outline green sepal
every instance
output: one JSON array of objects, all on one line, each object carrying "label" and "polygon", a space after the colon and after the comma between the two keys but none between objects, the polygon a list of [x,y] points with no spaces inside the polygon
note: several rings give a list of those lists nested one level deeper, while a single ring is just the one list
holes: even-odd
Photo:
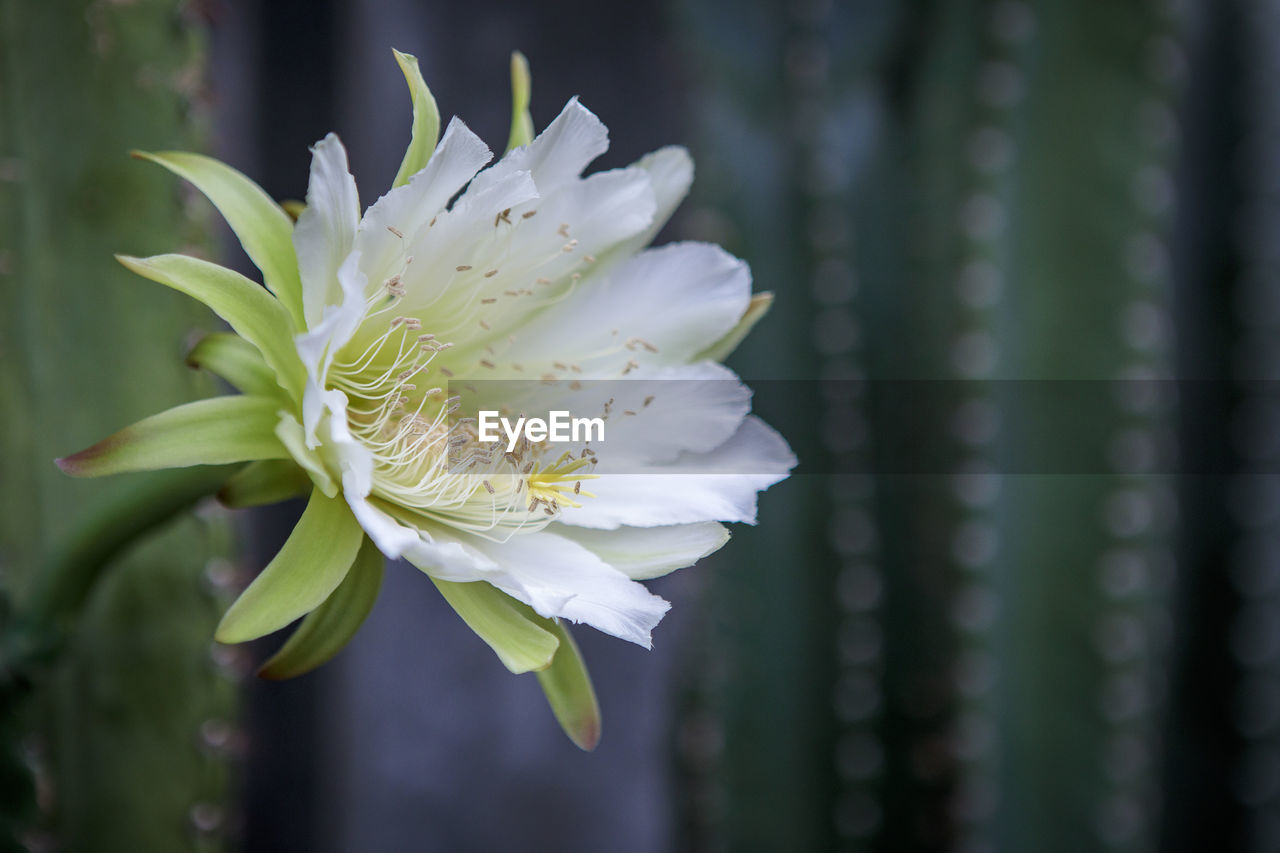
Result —
[{"label": "green sepal", "polygon": [[194,368],[207,370],[225,380],[238,390],[246,394],[262,396],[276,396],[281,390],[274,373],[264,360],[260,352],[240,336],[230,333],[211,333],[202,338],[190,352],[186,360],[188,365]]},{"label": "green sepal", "polygon": [[752,295],[747,308],[736,325],[720,339],[696,356],[694,360],[722,361],[732,353],[752,329],[756,323],[766,315],[771,307],[774,298],[772,292],[760,292]]},{"label": "green sepal", "polygon": [[507,669],[516,674],[547,669],[551,665],[560,643],[559,638],[544,626],[545,622],[528,606],[512,598],[486,582],[452,582],[431,577],[446,600],[470,628],[493,649]]},{"label": "green sepal", "polygon": [[413,120],[410,143],[393,183],[393,188],[407,184],[410,178],[427,165],[439,139],[440,118],[437,104],[421,74],[416,56],[392,50],[409,86],[413,108]]},{"label": "green sepal", "polygon": [[303,496],[311,490],[313,483],[308,474],[292,459],[278,459],[253,462],[236,472],[217,493],[216,498],[225,506],[236,509],[267,505]]},{"label": "green sepal", "polygon": [[559,638],[559,647],[550,667],[537,673],[538,680],[557,720],[568,737],[581,749],[591,752],[598,744],[601,733],[601,716],[595,692],[580,651],[564,623],[558,619],[545,619],[541,622]]},{"label": "green sepal", "polygon": [[211,398],[178,406],[144,419],[73,455],[55,460],[63,471],[76,477],[95,477],[126,472],[284,458],[289,454],[274,432],[278,418],[279,400],[264,397],[235,395]]},{"label": "green sepal", "polygon": [[328,498],[315,489],[300,520],[278,554],[236,600],[224,615],[215,633],[215,639],[223,643],[245,642],[276,631],[315,609],[332,594],[347,574],[365,535],[342,497]]},{"label": "green sepal", "polygon": [[511,56],[510,67],[512,94],[512,116],[507,151],[530,143],[535,138],[535,131],[529,107],[531,96],[531,75],[527,59],[520,51],[514,51]]},{"label": "green sepal", "polygon": [[210,157],[187,152],[148,152],[134,151],[133,156],[154,162],[194,184],[221,213],[252,261],[262,273],[267,288],[276,295],[287,310],[298,330],[305,328],[300,277],[292,241],[293,220],[260,186],[238,171]]},{"label": "green sepal", "polygon": [[210,262],[178,254],[169,254],[145,258],[116,255],[122,265],[142,276],[180,291],[205,304],[226,321],[234,331],[257,348],[276,375],[279,384],[295,402],[301,402],[305,371],[293,343],[292,322],[280,303],[252,281],[229,269]]},{"label": "green sepal", "polygon": [[279,651],[259,669],[259,676],[270,679],[284,679],[303,674],[329,661],[350,641],[369,614],[377,598],[383,577],[384,557],[371,540],[365,537],[349,572],[332,594],[318,607],[307,615]]}]

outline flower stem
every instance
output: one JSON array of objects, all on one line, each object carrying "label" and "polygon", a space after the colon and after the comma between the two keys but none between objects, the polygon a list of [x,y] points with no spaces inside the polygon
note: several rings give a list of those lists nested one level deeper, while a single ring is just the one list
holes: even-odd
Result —
[{"label": "flower stem", "polygon": [[0,693],[7,693],[11,688],[32,683],[57,656],[79,612],[114,557],[140,537],[217,491],[236,470],[236,465],[202,466],[157,472],[137,477],[108,501],[87,514],[80,525],[47,560],[25,602],[21,602],[0,639]]}]

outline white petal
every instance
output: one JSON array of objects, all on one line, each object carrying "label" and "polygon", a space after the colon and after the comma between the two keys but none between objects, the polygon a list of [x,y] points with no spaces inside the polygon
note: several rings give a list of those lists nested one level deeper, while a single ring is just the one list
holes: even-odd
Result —
[{"label": "white petal", "polygon": [[510,172],[527,171],[531,173],[541,194],[548,195],[581,174],[587,165],[608,149],[608,131],[602,122],[575,97],[569,101],[556,119],[527,146],[520,147],[506,154],[499,163],[479,175],[471,188],[478,192],[487,188],[491,182],[505,178]]},{"label": "white petal", "polygon": [[578,440],[563,442],[556,452],[568,451],[577,457],[587,445],[600,456],[596,473],[637,473],[654,464],[671,463],[683,452],[710,452],[732,437],[750,410],[751,392],[728,367],[711,362],[639,371],[623,380],[549,383],[516,380],[475,386],[476,390],[463,395],[468,412],[484,409],[507,409],[541,417],[552,411],[567,411],[572,418],[600,418],[604,421],[603,442],[597,434],[580,434]]},{"label": "white petal", "polygon": [[308,376],[303,403],[303,424],[309,446],[315,447],[317,425],[325,407],[326,376],[334,355],[352,338],[364,317],[367,309],[364,293],[366,288],[366,277],[359,267],[361,257],[358,250],[353,250],[339,268],[336,278],[342,292],[341,304],[326,306],[322,318],[312,329],[295,337],[295,346]]},{"label": "white petal", "polygon": [[[315,450],[320,446],[319,425],[326,412],[336,401],[328,398],[333,394],[342,394],[337,391],[326,391],[319,383],[309,379],[304,392],[303,407],[303,428],[306,447]],[[345,405],[345,395],[342,395],[342,405]]]},{"label": "white petal", "polygon": [[388,559],[405,559],[427,573],[440,579],[464,582],[478,579],[494,568],[493,561],[456,541],[442,541],[430,535],[428,531],[402,522],[375,504],[373,500],[359,494],[358,485],[352,480],[344,490],[344,496],[361,527]]},{"label": "white petal", "polygon": [[720,549],[729,540],[729,531],[721,524],[714,522],[641,528],[623,527],[613,530],[603,530],[553,525],[554,532],[580,544],[635,581],[659,577],[672,571],[692,565],[700,559]]},{"label": "white petal", "polygon": [[[613,267],[602,280],[583,281],[577,291],[526,325],[508,357],[542,373],[545,365],[557,360],[576,362],[590,376],[601,378],[622,375],[631,360],[642,366],[684,364],[733,328],[750,302],[751,277],[747,264],[715,246],[701,243],[676,243],[645,251]],[[657,350],[626,350],[622,343],[639,338]]]},{"label": "white petal", "polygon": [[[511,258],[502,265],[521,272],[521,285],[530,285],[535,276],[559,280],[576,270],[588,276],[594,268],[586,256],[597,257],[644,230],[653,221],[655,202],[646,172],[635,167],[599,172],[551,191],[538,183],[539,201],[524,207],[537,213],[533,218],[520,221],[510,240]],[[527,212],[524,208],[512,212],[513,217]]]},{"label": "white petal", "polygon": [[[585,389],[613,398],[603,443],[597,442],[592,446],[601,456],[600,472],[636,473],[639,466],[671,462],[682,452],[703,453],[713,451],[733,436],[750,410],[751,391],[725,366],[706,362],[693,365],[663,368],[639,373],[634,381],[617,381],[587,384]],[[575,407],[574,416],[583,416]]]},{"label": "white petal", "polygon": [[[537,190],[528,172],[515,172],[478,193],[470,190],[448,210],[439,214],[435,223],[419,235],[418,239],[409,244],[407,253],[414,258],[401,277],[407,292],[396,308],[399,313],[410,315],[430,306],[431,314],[422,318],[441,338],[449,336],[451,330],[445,327],[451,306],[458,302],[469,303],[477,298],[474,282],[469,285],[456,268],[468,264],[474,265],[473,279],[482,275],[487,258],[476,260],[477,245],[488,252],[503,251],[506,246],[494,240],[494,218],[497,213],[537,197]],[[466,328],[467,337],[474,334],[474,326]]]},{"label": "white petal", "polygon": [[796,461],[785,440],[756,417],[748,416],[731,439],[709,454],[685,454],[669,465],[654,465],[647,474],[612,474],[590,481],[589,490],[597,497],[583,501],[581,508],[566,508],[560,518],[561,523],[583,527],[613,529],[624,525],[644,527],[710,521],[755,523],[757,493],[786,478]]},{"label": "white petal", "polygon": [[[486,204],[463,232],[441,219],[430,236],[433,245],[447,247],[447,257],[428,253],[433,269],[455,269],[458,265],[471,268],[454,279],[451,289],[440,301],[431,300],[431,317],[451,316],[454,311],[471,319],[464,329],[476,356],[492,340],[505,350],[509,335],[523,336],[522,327],[530,314],[557,302],[576,285],[571,274],[589,275],[592,267],[586,256],[594,257],[644,229],[652,219],[654,203],[647,176],[639,168],[605,171],[570,183],[551,195],[510,206],[511,225],[502,225],[495,240],[495,215],[505,209]],[[474,312],[482,299],[497,300],[482,311],[488,329],[481,333]],[[474,206],[501,183],[472,198],[469,193],[458,205]],[[424,300],[411,288],[407,308],[424,305]],[[455,364],[462,364],[461,350],[451,354]],[[415,246],[415,265],[425,252]],[[522,214],[532,211],[537,214],[527,220]]]},{"label": "white petal", "polygon": [[[477,244],[483,244],[491,250],[495,248],[493,221],[496,213],[536,197],[537,191],[528,172],[516,172],[480,193],[469,192],[449,209],[431,217],[415,238],[406,235],[396,273],[400,275],[405,294],[396,304],[394,316],[383,315],[360,328],[355,336],[344,341],[356,355],[385,332],[392,317],[420,315],[423,324],[442,340],[473,339],[479,326],[473,322],[466,324],[460,335],[459,320],[450,309],[460,301],[463,305],[479,298],[459,277],[456,267],[465,263]],[[373,287],[381,286],[382,281],[372,281]],[[334,347],[329,351],[336,353],[341,347]]]},{"label": "white petal", "polygon": [[306,449],[313,452],[310,460],[298,460],[305,469],[318,461],[332,479],[342,481],[344,490],[354,487],[360,495],[368,495],[372,483],[373,461],[370,451],[350,434],[347,421],[347,396],[341,391],[333,389],[324,390],[309,380],[304,392],[302,432]]},{"label": "white petal", "polygon": [[401,523],[370,501],[356,496],[354,489],[344,490],[355,517],[385,555],[392,558],[402,557],[432,577],[459,582],[484,581],[530,606],[541,615],[589,624],[602,631],[649,648],[651,632],[670,605],[582,546],[566,538],[545,531],[515,536],[501,543],[433,525],[427,531]]},{"label": "white petal", "polygon": [[373,470],[373,458],[370,450],[350,434],[347,416],[347,397],[343,392],[335,390],[324,391],[326,411],[320,422],[319,429],[321,452],[329,469],[338,473],[342,479],[344,493],[366,495],[371,491]]},{"label": "white petal", "polygon": [[644,156],[634,164],[648,173],[656,204],[655,214],[650,227],[617,248],[622,254],[629,255],[647,246],[669,220],[680,203],[686,198],[694,178],[694,164],[687,150],[679,146],[667,146]]},{"label": "white petal", "polygon": [[344,495],[357,521],[381,552],[389,559],[398,559],[421,543],[421,534],[416,530],[402,524],[371,503],[366,494],[362,495],[354,482],[349,482],[350,488],[344,488]]},{"label": "white petal", "polygon": [[605,562],[584,547],[561,536],[544,531],[512,537],[502,544],[472,537],[472,546],[492,560],[496,567],[485,573],[483,578],[501,590],[526,603],[542,616],[564,618],[576,623],[586,623],[606,633],[650,648],[652,630],[670,607],[668,603]]},{"label": "white petal", "polygon": [[352,247],[360,215],[358,195],[354,180],[349,173],[346,152],[337,136],[331,133],[314,145],[306,208],[300,216],[292,235],[303,289],[304,314],[309,328],[320,322],[326,306],[338,304],[341,297],[337,273]]},{"label": "white petal", "polygon": [[[419,231],[444,209],[448,202],[492,157],[492,152],[464,123],[455,118],[449,124],[427,166],[412,176],[409,183],[384,195],[368,209],[361,223],[356,244],[364,255],[363,266],[375,286],[400,270],[408,244],[414,240]],[[399,238],[391,227],[404,236]]]}]

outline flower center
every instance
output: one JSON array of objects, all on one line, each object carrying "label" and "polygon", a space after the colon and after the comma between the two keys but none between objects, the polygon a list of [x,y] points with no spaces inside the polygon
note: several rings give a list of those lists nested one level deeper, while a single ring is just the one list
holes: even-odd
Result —
[{"label": "flower center", "polygon": [[567,451],[547,462],[553,451],[551,444],[523,439],[507,454],[497,445],[480,441],[475,418],[457,416],[461,398],[447,395],[447,380],[454,375],[447,367],[435,364],[438,355],[453,346],[422,330],[421,321],[411,317],[394,317],[383,333],[357,354],[339,353],[328,374],[328,385],[347,393],[349,430],[374,456],[373,493],[421,514],[476,533],[504,538],[516,532],[541,529],[567,507],[580,507],[579,498],[595,496],[582,489],[582,481],[596,478],[590,472],[596,461],[594,451],[585,448],[577,458]]}]

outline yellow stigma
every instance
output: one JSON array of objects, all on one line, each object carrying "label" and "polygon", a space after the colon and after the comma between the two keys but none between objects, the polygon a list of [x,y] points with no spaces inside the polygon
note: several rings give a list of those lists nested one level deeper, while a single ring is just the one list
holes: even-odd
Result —
[{"label": "yellow stigma", "polygon": [[580,507],[577,497],[596,497],[592,493],[581,490],[582,480],[595,479],[598,475],[579,472],[595,463],[594,456],[573,457],[567,450],[550,464],[536,468],[529,473],[527,480],[528,493],[530,499],[529,510],[533,511],[541,502],[549,514],[563,506]]}]

